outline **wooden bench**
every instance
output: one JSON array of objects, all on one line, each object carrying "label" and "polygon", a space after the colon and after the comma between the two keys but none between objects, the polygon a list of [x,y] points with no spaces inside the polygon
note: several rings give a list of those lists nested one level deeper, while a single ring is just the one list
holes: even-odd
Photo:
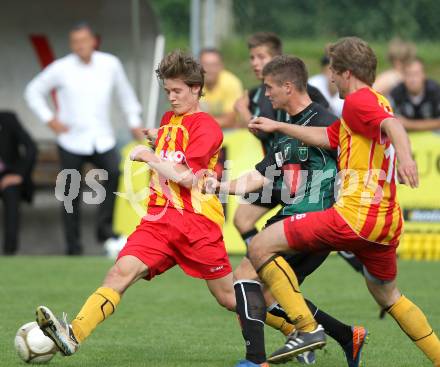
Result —
[{"label": "wooden bench", "polygon": [[[36,189],[49,189],[55,188],[57,176],[61,170],[61,166],[59,156],[57,145],[54,141],[45,140],[45,141],[37,141],[38,149],[38,153],[35,166],[32,174],[32,178]],[[86,163],[83,168],[82,173],[82,180],[84,180],[85,174],[94,167],[91,163]]]},{"label": "wooden bench", "polygon": [[35,166],[33,171],[32,176],[36,189],[45,188],[51,188],[55,187],[56,181],[57,176],[60,170],[60,165],[57,147],[56,143],[52,141],[40,141],[37,143],[38,147],[38,153]]}]

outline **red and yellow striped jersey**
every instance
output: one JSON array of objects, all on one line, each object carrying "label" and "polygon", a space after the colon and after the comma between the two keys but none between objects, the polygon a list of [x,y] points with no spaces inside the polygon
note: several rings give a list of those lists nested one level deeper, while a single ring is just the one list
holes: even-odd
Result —
[{"label": "red and yellow striped jersey", "polygon": [[334,207],[342,217],[358,235],[366,240],[382,244],[398,244],[403,224],[402,213],[396,198],[396,157],[394,148],[389,138],[381,134],[381,124],[385,119],[393,117],[390,105],[386,98],[370,88],[362,88],[346,97],[341,118],[326,129],[331,147],[338,150],[338,174],[339,194]]},{"label": "red and yellow striped jersey", "polygon": [[[223,139],[223,134],[218,124],[209,114],[202,112],[177,116],[171,111],[165,113],[162,119],[156,143],[155,153],[163,159],[188,166],[194,174],[202,174],[208,170],[213,170],[216,163]],[[203,215],[212,221],[222,226],[224,222],[223,208],[217,196],[202,194],[200,188],[195,187],[188,189],[159,175],[156,171],[152,171],[149,188],[150,192],[147,203],[147,208],[158,207],[168,207]]]}]

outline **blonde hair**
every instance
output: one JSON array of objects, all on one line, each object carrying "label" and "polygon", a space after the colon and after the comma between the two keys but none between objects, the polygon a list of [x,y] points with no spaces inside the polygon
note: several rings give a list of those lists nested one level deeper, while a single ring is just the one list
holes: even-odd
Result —
[{"label": "blonde hair", "polygon": [[416,46],[410,42],[406,42],[399,38],[394,38],[389,42],[388,49],[388,54],[387,52],[388,59],[391,64],[396,63],[394,62],[399,61],[404,64],[410,61],[416,57]]}]

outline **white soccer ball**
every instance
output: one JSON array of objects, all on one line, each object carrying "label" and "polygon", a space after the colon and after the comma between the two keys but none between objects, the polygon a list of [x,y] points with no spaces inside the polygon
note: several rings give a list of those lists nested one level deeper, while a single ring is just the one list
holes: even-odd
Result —
[{"label": "white soccer ball", "polygon": [[20,327],[15,337],[14,345],[19,357],[24,361],[28,363],[45,363],[51,360],[59,349],[51,339],[44,335],[36,322],[29,322]]},{"label": "white soccer ball", "polygon": [[116,259],[119,253],[125,245],[127,241],[127,237],[123,236],[119,236],[118,238],[111,238],[107,239],[104,243],[104,247],[106,254],[106,256],[112,259]]}]

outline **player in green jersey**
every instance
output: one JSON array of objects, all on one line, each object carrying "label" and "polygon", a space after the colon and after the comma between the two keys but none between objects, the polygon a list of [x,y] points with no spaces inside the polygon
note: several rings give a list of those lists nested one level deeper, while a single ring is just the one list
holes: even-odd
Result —
[{"label": "player in green jersey", "polygon": [[[263,160],[257,164],[254,170],[230,182],[219,183],[213,179],[206,182],[207,190],[238,195],[255,193],[246,200],[252,199],[271,202],[272,186],[280,190],[282,209],[266,224],[268,225],[294,215],[300,216],[307,212],[323,210],[332,206],[334,202],[334,180],[336,173],[336,165],[334,153],[319,148],[307,146],[297,139],[277,134],[273,138],[272,147]],[[293,124],[312,126],[330,126],[337,118],[326,109],[311,100],[306,90],[307,72],[304,64],[299,58],[288,56],[279,56],[265,66],[264,70],[266,93],[274,107],[286,110],[290,117],[289,122]],[[246,342],[246,360],[239,362],[238,366],[263,366],[266,360],[263,327],[266,316],[266,304],[270,295],[266,294],[265,302],[257,274],[246,257],[234,273],[237,309]],[[309,306],[318,322],[323,325],[327,333],[338,341],[345,353],[350,367],[359,365],[360,352],[368,332],[362,327],[351,327],[342,323],[318,309],[309,301]],[[284,257],[302,280],[316,269],[327,258],[328,252],[319,255],[301,254]],[[269,311],[279,316],[285,313],[276,303]],[[256,192],[264,187],[259,198]],[[305,355],[306,363],[311,356]]]}]

